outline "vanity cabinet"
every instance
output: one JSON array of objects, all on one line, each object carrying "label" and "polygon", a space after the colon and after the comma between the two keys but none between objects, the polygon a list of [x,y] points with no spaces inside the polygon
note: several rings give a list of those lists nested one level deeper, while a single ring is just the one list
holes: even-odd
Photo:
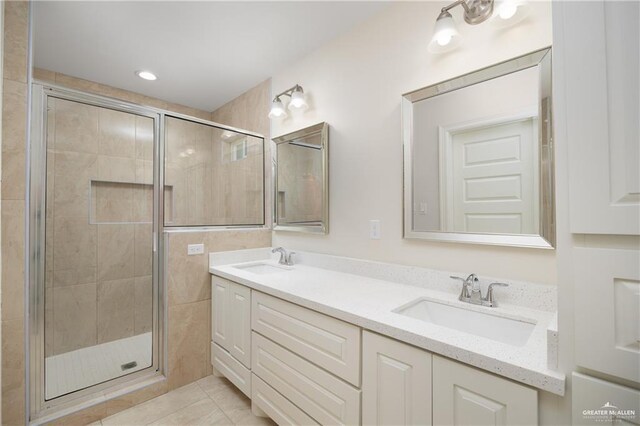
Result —
[{"label": "vanity cabinet", "polygon": [[537,391],[530,388],[442,357],[433,355],[433,424],[443,425],[538,425]]},{"label": "vanity cabinet", "polygon": [[363,331],[363,341],[362,420],[364,425],[432,425],[432,391],[431,382],[432,370],[431,366],[432,356],[429,352],[371,332]]},{"label": "vanity cabinet", "polygon": [[213,275],[212,282],[212,365],[252,400],[252,410],[258,415],[267,415],[281,425],[331,424],[335,425],[537,425],[537,390],[433,354],[417,347],[362,329],[357,326]]},{"label": "vanity cabinet", "polygon": [[212,341],[211,346],[212,364],[216,370],[225,376],[249,397],[251,392],[251,327],[250,323],[251,313],[251,290],[247,287],[216,276],[212,276]]}]

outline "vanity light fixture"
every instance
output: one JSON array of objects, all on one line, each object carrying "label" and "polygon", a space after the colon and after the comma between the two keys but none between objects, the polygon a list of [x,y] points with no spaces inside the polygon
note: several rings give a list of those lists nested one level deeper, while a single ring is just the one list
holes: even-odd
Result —
[{"label": "vanity light fixture", "polygon": [[466,23],[472,25],[476,25],[486,21],[490,18],[492,23],[496,26],[503,27],[512,25],[522,20],[526,15],[528,11],[528,5],[526,0],[482,0],[458,0],[442,8],[435,25],[433,36],[428,46],[429,53],[441,53],[454,49],[461,41],[461,37],[457,30],[452,16],[449,11],[457,6],[461,6],[464,10],[463,16]]},{"label": "vanity light fixture", "polygon": [[306,110],[308,108],[303,89],[300,85],[296,84],[296,85],[282,92],[275,96],[272,102],[272,106],[269,114],[269,118],[283,118],[288,116],[283,103],[281,97],[287,96],[291,98],[288,105],[288,109],[293,112]]},{"label": "vanity light fixture", "polygon": [[152,81],[157,80],[157,76],[153,73],[149,71],[143,70],[139,70],[135,72],[137,76],[145,80]]}]

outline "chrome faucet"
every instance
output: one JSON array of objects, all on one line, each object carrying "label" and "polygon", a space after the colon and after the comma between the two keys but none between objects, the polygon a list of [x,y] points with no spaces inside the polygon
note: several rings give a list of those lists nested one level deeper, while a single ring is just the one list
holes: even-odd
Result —
[{"label": "chrome faucet", "polygon": [[288,252],[282,247],[278,247],[273,249],[272,248],[272,253],[280,253],[279,264],[289,266],[293,266],[294,262],[293,261],[293,257],[295,254],[295,252],[286,253]]},{"label": "chrome faucet", "polygon": [[479,284],[479,280],[476,274],[472,273],[466,279],[455,276],[450,276],[450,278],[459,280],[463,283],[461,292],[458,299],[463,302],[478,305],[490,307],[496,307],[497,303],[494,297],[493,290],[494,292],[494,286],[508,287],[508,284],[496,282],[492,283],[488,286],[486,295],[482,297],[482,291]]}]

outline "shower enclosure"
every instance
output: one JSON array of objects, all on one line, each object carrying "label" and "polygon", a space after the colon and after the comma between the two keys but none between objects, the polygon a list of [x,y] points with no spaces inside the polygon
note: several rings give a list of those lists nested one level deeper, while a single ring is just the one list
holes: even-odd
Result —
[{"label": "shower enclosure", "polygon": [[163,377],[164,369],[164,343],[163,238],[165,227],[247,225],[264,226],[264,141],[262,137],[189,117],[41,84],[34,84],[32,96],[29,231],[30,258],[29,263],[29,401],[31,417],[36,418],[98,398],[108,398],[109,392]]}]

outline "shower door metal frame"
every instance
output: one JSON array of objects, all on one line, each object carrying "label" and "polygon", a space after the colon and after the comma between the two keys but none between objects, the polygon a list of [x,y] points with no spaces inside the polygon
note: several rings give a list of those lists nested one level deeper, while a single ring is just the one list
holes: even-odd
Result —
[{"label": "shower door metal frame", "polygon": [[[26,329],[27,337],[27,362],[26,375],[28,412],[30,421],[37,423],[47,421],[75,411],[81,406],[87,407],[163,379],[166,368],[166,284],[164,274],[165,254],[163,237],[164,229],[163,207],[164,203],[162,190],[164,153],[164,111],[65,88],[41,82],[34,82],[32,86],[30,156],[29,162],[30,184],[28,202],[28,231],[29,274],[27,291],[28,307]],[[144,369],[93,385],[49,400],[45,400],[45,336],[44,299],[46,195],[47,119],[47,102],[49,97],[71,101],[152,118],[154,122],[153,175],[153,189],[154,193],[152,246],[153,256],[153,290],[152,365]]]}]

